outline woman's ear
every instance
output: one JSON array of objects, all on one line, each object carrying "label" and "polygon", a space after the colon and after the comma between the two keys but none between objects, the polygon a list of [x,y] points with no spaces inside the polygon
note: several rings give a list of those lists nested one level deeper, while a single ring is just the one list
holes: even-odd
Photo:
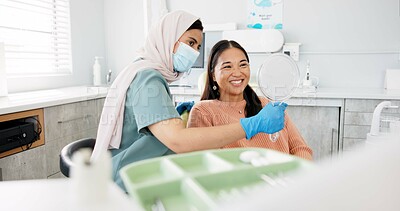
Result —
[{"label": "woman's ear", "polygon": [[175,54],[179,45],[179,40],[176,42],[175,42],[173,50],[174,55]]}]

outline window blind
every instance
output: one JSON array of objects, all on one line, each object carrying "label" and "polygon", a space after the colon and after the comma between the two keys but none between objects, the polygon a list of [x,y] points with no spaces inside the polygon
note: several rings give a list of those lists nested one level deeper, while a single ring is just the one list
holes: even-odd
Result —
[{"label": "window blind", "polygon": [[69,73],[72,71],[71,59],[70,28],[69,0],[0,0],[0,42],[4,42],[6,66],[7,75],[31,75]]}]

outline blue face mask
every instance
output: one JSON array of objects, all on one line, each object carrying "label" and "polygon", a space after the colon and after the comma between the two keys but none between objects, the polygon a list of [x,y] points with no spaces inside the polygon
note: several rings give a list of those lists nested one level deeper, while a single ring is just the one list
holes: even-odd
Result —
[{"label": "blue face mask", "polygon": [[185,72],[189,71],[195,62],[198,57],[200,53],[189,46],[179,41],[179,45],[177,50],[175,54],[173,54],[173,66],[175,71],[181,72]]}]

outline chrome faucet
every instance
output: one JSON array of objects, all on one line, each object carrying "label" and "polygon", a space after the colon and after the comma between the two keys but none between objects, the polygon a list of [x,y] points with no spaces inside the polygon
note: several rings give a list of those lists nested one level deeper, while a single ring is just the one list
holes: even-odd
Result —
[{"label": "chrome faucet", "polygon": [[108,86],[111,82],[111,78],[112,72],[110,68],[106,76],[106,82]]}]

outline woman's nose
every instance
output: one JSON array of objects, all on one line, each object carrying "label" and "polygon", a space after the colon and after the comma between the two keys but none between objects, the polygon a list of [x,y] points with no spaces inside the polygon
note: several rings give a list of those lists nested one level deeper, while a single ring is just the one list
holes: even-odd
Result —
[{"label": "woman's nose", "polygon": [[233,75],[241,75],[242,71],[241,73],[241,68],[237,66],[234,66],[233,69],[232,73],[233,71]]}]

